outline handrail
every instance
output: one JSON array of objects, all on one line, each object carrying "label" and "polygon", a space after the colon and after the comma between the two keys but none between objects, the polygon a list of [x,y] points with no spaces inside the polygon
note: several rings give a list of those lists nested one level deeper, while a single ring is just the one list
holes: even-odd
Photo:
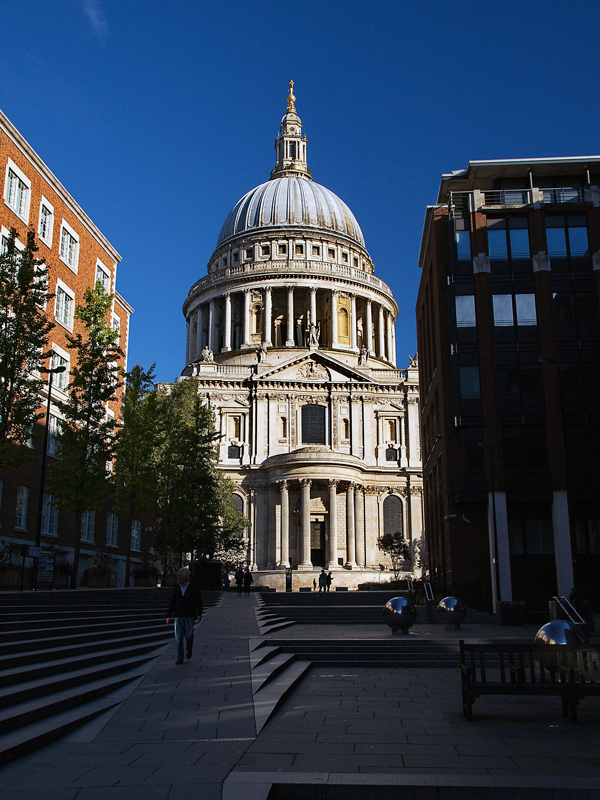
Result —
[{"label": "handrail", "polygon": [[431,583],[427,581],[424,581],[423,584],[425,592],[426,600],[430,602],[434,602],[434,595],[431,587]]},{"label": "handrail", "polygon": [[585,621],[569,600],[564,596],[554,596],[553,599],[572,624],[581,625],[585,625]]}]

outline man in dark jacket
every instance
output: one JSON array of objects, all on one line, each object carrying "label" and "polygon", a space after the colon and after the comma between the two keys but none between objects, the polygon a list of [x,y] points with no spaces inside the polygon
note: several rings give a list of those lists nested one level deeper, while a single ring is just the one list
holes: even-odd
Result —
[{"label": "man in dark jacket", "polygon": [[183,640],[185,636],[187,648],[186,657],[191,658],[194,638],[193,629],[194,621],[200,621],[203,608],[201,594],[197,586],[190,581],[190,571],[184,567],[177,572],[177,585],[173,590],[166,621],[168,625],[173,617],[176,643],[177,647],[177,665],[183,664],[184,649]]}]

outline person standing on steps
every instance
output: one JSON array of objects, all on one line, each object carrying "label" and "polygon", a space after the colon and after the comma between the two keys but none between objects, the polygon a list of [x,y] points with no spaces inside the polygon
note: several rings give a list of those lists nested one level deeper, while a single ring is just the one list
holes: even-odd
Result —
[{"label": "person standing on steps", "polygon": [[197,585],[190,580],[190,571],[186,568],[181,568],[177,574],[177,584],[172,593],[166,620],[167,625],[173,618],[177,653],[176,665],[183,665],[184,655],[184,637],[186,641],[186,658],[191,659],[194,638],[193,627],[195,621],[200,621],[203,609],[201,593]]},{"label": "person standing on steps", "polygon": [[327,576],[323,568],[318,579],[319,593],[325,593],[327,590]]},{"label": "person standing on steps", "polygon": [[332,573],[331,571],[327,573],[326,578],[326,591],[329,592],[331,588],[331,584],[333,579]]},{"label": "person standing on steps", "polygon": [[235,580],[237,591],[237,595],[240,596],[242,595],[242,591],[244,578],[244,573],[240,565],[237,570],[235,574]]},{"label": "person standing on steps", "polygon": [[249,596],[250,592],[250,587],[253,583],[253,578],[251,573],[248,567],[243,575],[243,581],[244,591],[245,595]]}]

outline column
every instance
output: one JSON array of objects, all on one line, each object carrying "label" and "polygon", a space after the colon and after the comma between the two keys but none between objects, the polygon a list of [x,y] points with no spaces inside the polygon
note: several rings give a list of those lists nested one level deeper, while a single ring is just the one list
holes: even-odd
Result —
[{"label": "column", "polygon": [[287,310],[287,320],[286,343],[286,347],[293,347],[295,343],[294,338],[294,299],[293,295],[294,291],[293,287],[288,287]]},{"label": "column", "polygon": [[391,347],[392,345],[391,354],[391,361],[393,366],[396,367],[397,362],[396,361],[396,343],[395,328],[395,324],[396,320],[392,318],[391,333],[392,334],[391,341]]},{"label": "column", "polygon": [[367,299],[366,316],[366,342],[365,342],[369,355],[374,355],[373,339],[372,320],[372,301]]},{"label": "column", "polygon": [[331,297],[331,343],[334,348],[338,346],[338,310],[337,306],[338,292],[337,290],[332,290]]},{"label": "column", "polygon": [[352,292],[351,297],[351,346],[353,350],[357,350],[357,315],[356,298],[356,294]]},{"label": "column", "polygon": [[329,548],[327,569],[337,569],[339,565],[337,559],[337,514],[336,493],[338,481],[333,479],[328,480],[329,492]]},{"label": "column", "polygon": [[279,482],[280,490],[281,522],[280,528],[281,532],[281,558],[279,566],[285,568],[289,567],[289,499],[288,482],[284,480]]},{"label": "column", "polygon": [[264,325],[263,340],[266,346],[272,346],[272,288],[268,286],[265,290],[265,306]]},{"label": "column", "polygon": [[555,490],[553,494],[552,515],[558,597],[563,596],[569,597],[570,592],[574,585],[573,560],[571,545],[569,517],[567,494],[565,490]]},{"label": "column", "polygon": [[492,596],[493,614],[497,609],[497,601],[512,601],[512,588],[506,498],[505,492],[491,491],[488,495],[488,526],[490,546],[491,575],[492,579]]},{"label": "column", "polygon": [[299,568],[308,569],[312,569],[311,554],[310,507],[310,491],[312,480],[303,478],[300,482],[301,486],[301,508],[302,530],[302,543],[301,552],[302,560],[299,564]]},{"label": "column", "polygon": [[265,532],[265,560],[267,569],[274,569],[276,566],[276,487],[273,483],[268,486],[267,507],[270,513],[269,514],[268,524]]},{"label": "column", "polygon": [[378,337],[378,342],[379,346],[378,351],[378,356],[383,359],[385,359],[385,340],[384,317],[384,311],[383,306],[379,306],[379,314]]},{"label": "column", "polygon": [[192,318],[191,316],[187,319],[186,342],[186,350],[185,361],[186,365],[190,363],[191,359],[191,340],[193,328],[192,323]]},{"label": "column", "polygon": [[346,492],[346,562],[345,567],[351,569],[356,567],[356,551],[355,528],[354,486],[355,485],[349,482]]},{"label": "column", "polygon": [[215,342],[214,331],[215,317],[216,319],[215,310],[215,300],[211,299],[209,303],[208,333],[208,348],[214,352]]},{"label": "column", "polygon": [[227,352],[231,350],[231,296],[229,292],[227,292],[224,297],[224,332],[222,352]]},{"label": "column", "polygon": [[317,325],[316,300],[316,288],[312,287],[310,290],[310,324]]},{"label": "column", "polygon": [[392,317],[391,312],[388,311],[386,315],[386,328],[387,360],[391,362],[392,360],[393,345],[392,344]]},{"label": "column", "polygon": [[366,562],[365,557],[364,524],[364,490],[362,486],[356,486],[354,495],[355,503],[355,528],[356,550],[356,561],[358,566],[364,566]]},{"label": "column", "polygon": [[[195,357],[197,360],[200,356],[202,348],[201,338],[202,334],[202,311],[200,307],[196,311],[195,318],[196,316],[196,330],[195,353]],[[192,355],[190,352],[190,356]]]},{"label": "column", "polygon": [[250,348],[250,313],[251,289],[244,289],[244,339],[241,347]]}]

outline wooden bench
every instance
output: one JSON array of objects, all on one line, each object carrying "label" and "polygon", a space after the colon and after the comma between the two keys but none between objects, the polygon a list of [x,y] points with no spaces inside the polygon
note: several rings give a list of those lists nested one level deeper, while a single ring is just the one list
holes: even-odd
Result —
[{"label": "wooden bench", "polygon": [[486,644],[467,644],[461,639],[460,649],[463,707],[464,716],[472,720],[472,707],[475,700],[482,695],[520,695],[559,696],[562,701],[563,715],[577,722],[577,705],[583,697],[592,695],[600,696],[600,647],[587,645]]}]

